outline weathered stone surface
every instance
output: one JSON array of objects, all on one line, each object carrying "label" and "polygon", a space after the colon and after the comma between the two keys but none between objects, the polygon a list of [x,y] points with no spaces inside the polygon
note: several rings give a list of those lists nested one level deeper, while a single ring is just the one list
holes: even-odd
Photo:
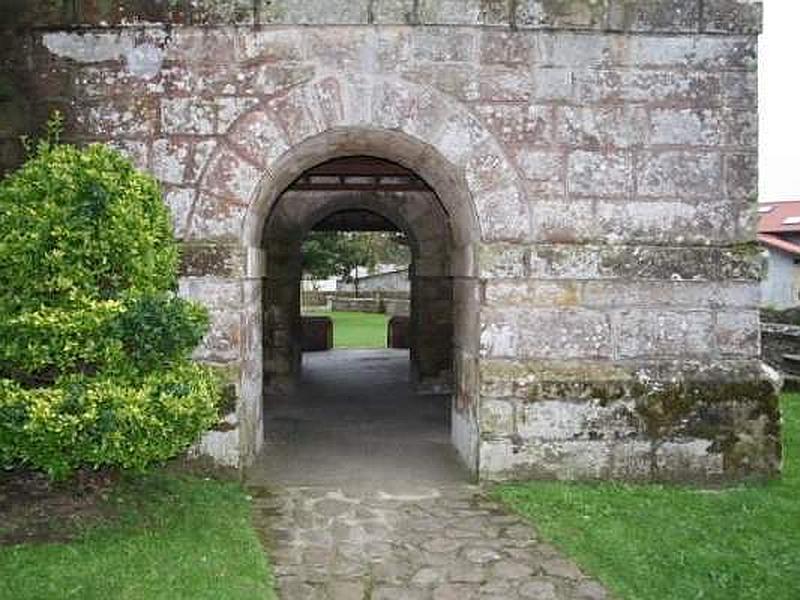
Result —
[{"label": "weathered stone surface", "polygon": [[[295,336],[300,237],[325,210],[373,210],[408,233],[417,255],[411,315],[418,330],[413,351],[415,372],[437,390],[456,387],[452,431],[462,457],[485,476],[715,478],[775,471],[775,416],[765,391],[752,383],[758,362],[757,283],[763,262],[753,242],[757,185],[757,4],[735,0],[602,0],[419,0],[250,0],[181,2],[67,2],[58,15],[41,1],[0,8],[6,35],[0,37],[0,170],[21,157],[16,136],[33,130],[54,106],[66,111],[67,140],[109,142],[161,181],[177,237],[184,241],[182,293],[212,307],[215,325],[203,352],[210,361],[240,363],[235,431],[207,446],[229,462],[249,460],[260,444],[262,382],[271,390],[285,389],[299,365]],[[425,198],[407,194],[301,196],[280,193],[308,168],[340,156],[377,156],[413,170],[433,189]],[[381,594],[471,595],[481,581],[441,574],[435,571],[385,569]],[[318,578],[284,583],[302,596],[359,594],[357,567],[336,563],[335,589],[325,590]],[[514,597],[515,556],[476,567],[483,577],[501,571],[507,575],[479,592],[486,597]],[[695,381],[731,384],[726,402]],[[321,578],[319,547],[305,556]],[[529,589],[550,594],[544,578]]]},{"label": "weathered stone surface", "polygon": [[595,594],[604,593],[602,586],[582,574],[577,566],[538,540],[532,527],[480,495],[479,488],[463,485],[438,485],[412,494],[394,494],[378,490],[362,491],[324,487],[281,487],[267,491],[253,487],[255,523],[265,539],[271,540],[271,559],[278,588],[285,598],[307,598],[394,600],[477,600],[485,598],[526,598],[565,600],[575,598],[574,589],[592,584]]}]

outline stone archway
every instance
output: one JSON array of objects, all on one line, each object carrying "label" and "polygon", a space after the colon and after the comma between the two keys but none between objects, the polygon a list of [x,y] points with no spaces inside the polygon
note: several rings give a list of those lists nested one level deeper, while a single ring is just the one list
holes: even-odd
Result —
[{"label": "stone archway", "polygon": [[[260,448],[263,434],[262,398],[264,365],[262,297],[264,278],[269,276],[264,245],[266,226],[284,190],[310,167],[339,157],[364,155],[394,162],[417,174],[433,190],[449,229],[448,276],[452,280],[454,397],[451,426],[454,444],[470,470],[477,471],[479,430],[477,401],[479,338],[479,249],[482,242],[520,241],[528,228],[527,208],[516,171],[488,130],[463,106],[438,91],[399,80],[379,79],[366,89],[347,80],[331,76],[317,79],[258,106],[245,106],[203,166],[200,186],[188,214],[186,239],[191,243],[229,241],[228,257],[242,284],[242,303],[237,315],[241,340],[236,385],[239,404],[230,421],[235,422],[238,439],[227,444],[238,447],[238,464],[248,464]],[[206,444],[202,451],[215,454],[213,445]]]}]

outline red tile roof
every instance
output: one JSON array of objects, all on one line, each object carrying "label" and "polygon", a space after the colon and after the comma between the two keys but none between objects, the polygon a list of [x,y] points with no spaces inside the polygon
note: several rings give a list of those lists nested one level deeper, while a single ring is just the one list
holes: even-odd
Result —
[{"label": "red tile roof", "polygon": [[782,250],[793,255],[800,256],[800,245],[791,242],[772,234],[758,234],[758,241],[767,246]]},{"label": "red tile roof", "polygon": [[[800,201],[790,201],[788,202],[762,203],[759,204],[760,221],[758,231],[760,233],[783,233],[800,232]],[[787,218],[791,221],[786,222]]]}]

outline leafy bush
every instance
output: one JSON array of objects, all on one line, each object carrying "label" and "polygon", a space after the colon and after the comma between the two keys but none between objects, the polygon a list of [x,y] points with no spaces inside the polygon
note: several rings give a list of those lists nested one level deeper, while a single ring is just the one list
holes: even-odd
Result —
[{"label": "leafy bush", "polygon": [[157,183],[150,176],[136,171],[128,160],[112,149],[96,144],[83,149],[43,142],[33,156],[17,171],[9,175],[0,185],[0,312],[6,313],[50,307],[73,308],[75,301],[116,299],[121,297],[175,288],[178,257],[168,214]]},{"label": "leafy bush", "polygon": [[67,378],[50,387],[27,389],[10,380],[0,380],[0,459],[5,467],[20,466],[45,471],[55,478],[62,478],[80,466],[96,468],[110,466],[140,470],[152,463],[170,458],[184,449],[215,423],[218,416],[219,380],[208,368],[184,361],[168,370],[155,371],[142,377],[101,376],[91,377],[78,375]]},{"label": "leafy bush", "polygon": [[222,385],[208,368],[189,363],[189,356],[208,328],[207,311],[175,296],[178,256],[167,211],[157,184],[149,175],[137,172],[126,158],[106,147],[94,144],[84,149],[54,143],[52,137],[39,143],[27,163],[0,183],[0,468],[20,466],[44,470],[61,478],[80,466],[139,468],[179,453],[216,421]]},{"label": "leafy bush", "polygon": [[133,300],[121,314],[116,318],[114,335],[118,336],[126,354],[136,367],[146,371],[187,358],[202,339],[208,327],[208,314],[203,308],[170,294],[149,294]]},{"label": "leafy bush", "polygon": [[91,301],[70,309],[58,308],[42,308],[10,315],[0,322],[0,377],[14,378],[32,386],[52,383],[58,375],[76,372],[91,373],[110,365],[124,362],[122,341],[114,336],[114,321],[124,309],[121,303],[114,301]]}]

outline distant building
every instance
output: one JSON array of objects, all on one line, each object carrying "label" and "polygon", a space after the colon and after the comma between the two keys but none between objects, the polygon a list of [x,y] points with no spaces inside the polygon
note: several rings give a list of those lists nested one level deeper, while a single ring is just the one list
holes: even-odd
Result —
[{"label": "distant building", "polygon": [[762,294],[762,305],[781,309],[800,305],[800,201],[763,204],[759,207],[760,219],[758,231],[758,240],[768,251],[768,270],[766,278],[761,282]]},{"label": "distant building", "polygon": [[[360,292],[410,292],[409,268],[396,269],[398,268],[392,264],[393,270],[378,269],[380,272],[369,275],[359,275],[358,288]],[[355,291],[355,283],[339,281],[337,285],[337,291]]]}]

